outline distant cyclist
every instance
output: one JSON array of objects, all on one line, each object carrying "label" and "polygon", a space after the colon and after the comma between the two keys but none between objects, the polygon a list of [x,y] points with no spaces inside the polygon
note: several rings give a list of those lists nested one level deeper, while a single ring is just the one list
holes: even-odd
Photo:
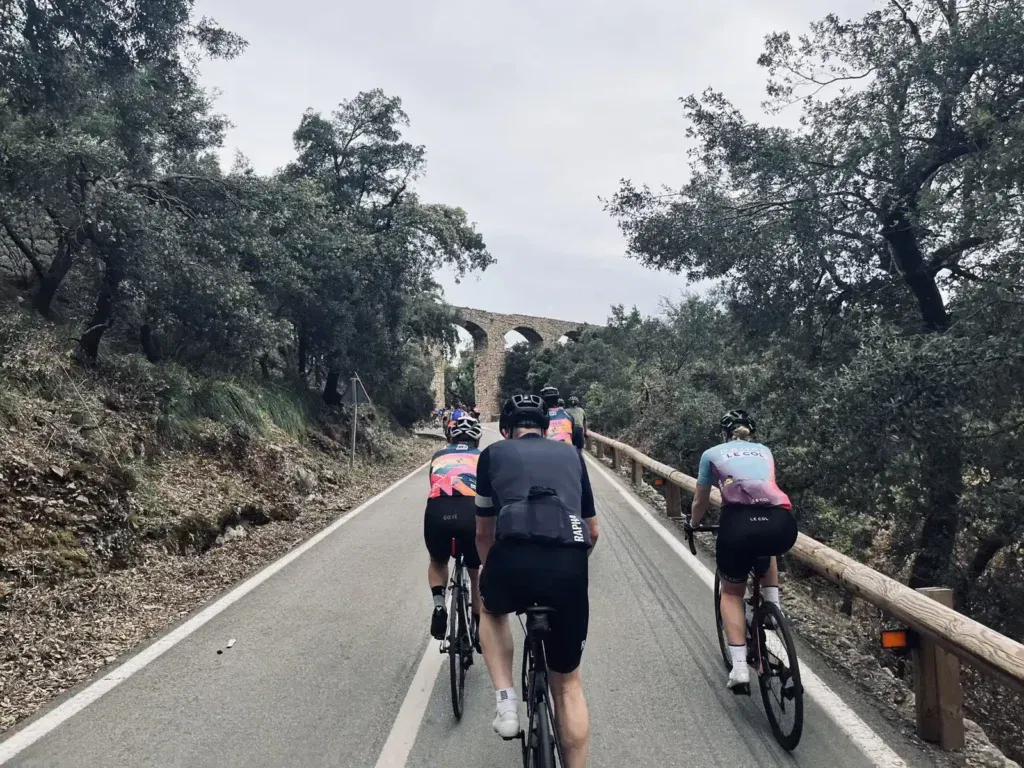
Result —
[{"label": "distant cyclist", "polygon": [[475,419],[464,417],[455,422],[449,433],[449,445],[437,451],[431,459],[429,473],[430,487],[424,518],[424,538],[429,555],[428,578],[434,605],[430,632],[435,639],[443,639],[447,626],[448,618],[445,603],[445,590],[448,579],[448,563],[452,553],[452,539],[456,540],[457,546],[462,553],[469,573],[472,589],[473,639],[479,651],[479,622],[480,604],[478,574],[480,563],[475,540],[475,500],[477,485],[477,467],[480,454],[479,443],[483,431]]},{"label": "distant cyclist", "polygon": [[547,439],[556,441],[569,443],[581,449],[584,445],[576,439],[575,428],[575,423],[572,416],[560,405],[562,401],[558,389],[548,384],[541,391],[541,396],[548,410],[549,426],[547,432]]},{"label": "distant cyclist", "polygon": [[536,604],[554,608],[545,650],[560,737],[568,768],[586,765],[589,735],[589,717],[579,668],[589,624],[588,557],[599,536],[592,489],[582,454],[566,445],[543,439],[548,425],[548,409],[539,397],[532,395],[515,395],[502,409],[498,426],[505,439],[485,447],[478,462],[477,509],[477,547],[484,565],[480,583],[484,610],[480,627],[484,658],[496,692],[496,715],[491,725],[502,738],[513,739],[521,732],[512,670],[514,646],[508,615]]},{"label": "distant cyclist", "polygon": [[797,541],[797,527],[789,498],[776,484],[774,460],[771,451],[764,445],[750,440],[756,431],[755,420],[743,410],[733,410],[723,416],[720,423],[725,442],[705,451],[701,458],[689,525],[696,527],[707,511],[712,485],[718,486],[722,497],[721,521],[716,551],[716,564],[722,581],[721,612],[733,664],[726,684],[733,690],[749,690],[749,671],[746,655],[744,594],[749,573],[754,568],[760,579],[763,600],[779,604],[777,556],[786,553]]},{"label": "distant cyclist", "polygon": [[573,418],[576,430],[581,434],[578,442],[582,443],[587,434],[587,419],[585,410],[581,407],[579,398],[575,396],[570,396],[568,400],[569,406],[566,410],[569,415]]}]

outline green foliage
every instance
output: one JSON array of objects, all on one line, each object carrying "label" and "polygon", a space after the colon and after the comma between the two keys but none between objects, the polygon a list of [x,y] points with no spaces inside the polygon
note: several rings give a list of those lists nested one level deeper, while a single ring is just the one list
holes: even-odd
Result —
[{"label": "green foliage", "polygon": [[[197,64],[204,57],[232,58],[244,51],[244,41],[207,20],[195,21],[190,0],[93,2],[74,0],[58,4],[9,3],[0,8],[0,282],[27,292],[39,313],[81,324],[75,357],[81,364],[96,365],[104,343],[226,379],[254,377],[284,389],[316,387],[329,405],[338,402],[338,382],[357,370],[377,400],[405,414],[425,402],[421,376],[407,372],[427,362],[427,345],[453,345],[452,315],[431,275],[443,265],[462,275],[493,263],[480,234],[460,207],[419,201],[414,184],[425,172],[425,150],[402,139],[409,120],[398,98],[373,89],[341,103],[329,118],[311,111],[302,116],[294,136],[297,159],[278,174],[261,177],[241,158],[225,173],[216,157],[227,124],[199,83]],[[193,410],[248,425],[255,417],[240,394],[220,388],[173,417],[188,423]]]},{"label": "green foliage", "polygon": [[[785,32],[769,36],[760,63],[769,71],[768,107],[800,106],[800,127],[784,129],[751,122],[719,92],[683,99],[689,137],[697,142],[690,179],[677,193],[662,193],[626,182],[608,205],[629,240],[630,254],[647,265],[720,281],[717,297],[728,312],[728,327],[718,326],[719,352],[704,362],[692,357],[683,376],[691,387],[759,410],[781,441],[779,474],[827,502],[814,508],[849,510],[891,523],[900,532],[891,554],[902,575],[905,555],[914,556],[909,581],[916,586],[976,578],[963,547],[994,536],[1007,547],[1021,532],[993,486],[965,480],[1002,465],[1007,454],[990,454],[982,425],[997,443],[1020,439],[1022,394],[1019,296],[1024,284],[1019,246],[1024,92],[1019,88],[1024,32],[1018,4],[1007,0],[984,3],[888,2],[857,21],[828,16],[798,39]],[[638,385],[679,391],[684,382],[650,379],[637,364]],[[974,502],[998,513],[978,516]]]},{"label": "green foliage", "polygon": [[457,403],[467,406],[474,405],[476,401],[475,392],[475,354],[473,350],[463,350],[456,361],[447,363],[445,373],[445,388],[446,406],[451,407]]}]

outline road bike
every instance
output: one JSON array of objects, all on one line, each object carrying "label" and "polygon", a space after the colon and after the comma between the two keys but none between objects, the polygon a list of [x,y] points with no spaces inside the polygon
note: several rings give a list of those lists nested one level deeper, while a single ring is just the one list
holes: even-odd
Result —
[{"label": "road bike", "polygon": [[[745,597],[745,602],[749,608],[745,613],[748,664],[757,675],[763,706],[776,741],[789,752],[795,749],[801,738],[804,718],[803,693],[796,649],[789,623],[776,604],[762,600],[759,574],[754,567],[749,575],[753,578],[749,597]],[[721,614],[721,578],[716,569],[714,584],[714,607],[720,650],[727,670],[732,671],[732,662]],[[693,534],[697,532],[718,533],[719,525],[708,525],[686,529],[686,536],[691,553],[697,555]],[[736,692],[750,695],[749,686]],[[792,724],[784,725],[783,721],[792,715]],[[779,684],[777,693],[774,684]]]},{"label": "road bike", "polygon": [[563,753],[558,739],[555,713],[550,693],[548,671],[543,642],[550,631],[549,619],[555,609],[535,604],[518,613],[526,615],[522,678],[522,686],[527,706],[528,728],[521,732],[523,763],[526,768],[552,768],[565,765]]},{"label": "road bike", "polygon": [[450,583],[449,633],[441,643],[440,652],[449,656],[450,679],[453,711],[456,719],[461,719],[464,709],[466,672],[473,663],[473,644],[470,625],[470,617],[471,589],[463,554],[452,538],[452,556],[455,561]]}]

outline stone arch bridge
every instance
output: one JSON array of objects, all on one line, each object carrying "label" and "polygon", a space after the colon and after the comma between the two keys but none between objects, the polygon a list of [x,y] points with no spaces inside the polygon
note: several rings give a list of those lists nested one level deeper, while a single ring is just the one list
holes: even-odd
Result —
[{"label": "stone arch bridge", "polygon": [[[532,346],[549,347],[554,345],[564,336],[575,341],[586,324],[576,322],[524,315],[499,314],[471,308],[455,307],[459,317],[457,324],[472,336],[475,353],[475,400],[483,420],[494,421],[500,411],[499,394],[499,379],[503,369],[506,350],[504,337],[507,332],[514,330],[520,333]],[[446,358],[439,353],[436,357],[433,387],[436,407],[442,407],[445,397],[445,376]]]}]

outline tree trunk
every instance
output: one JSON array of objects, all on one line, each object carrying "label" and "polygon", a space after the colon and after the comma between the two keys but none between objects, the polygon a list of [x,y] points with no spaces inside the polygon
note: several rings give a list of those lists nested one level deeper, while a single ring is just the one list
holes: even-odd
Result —
[{"label": "tree trunk", "polygon": [[35,307],[40,314],[48,318],[52,316],[52,303],[61,284],[70,270],[74,260],[74,254],[70,245],[62,239],[50,265],[42,276],[34,300]]},{"label": "tree trunk", "polygon": [[160,358],[159,346],[152,332],[151,324],[145,322],[140,329],[140,342],[144,353],[148,361],[154,364],[160,362]]},{"label": "tree trunk", "polygon": [[333,367],[328,370],[326,381],[323,392],[323,400],[329,405],[337,405],[341,404],[341,394],[338,390],[338,385],[340,378],[340,370]]},{"label": "tree trunk", "polygon": [[924,482],[928,507],[921,531],[909,586],[915,589],[922,587],[940,586],[940,582],[948,573],[953,560],[960,519],[959,505],[963,490],[961,445],[959,432],[951,429],[946,436],[930,436],[925,446],[924,455],[926,470]]},{"label": "tree trunk", "polygon": [[264,380],[269,381],[271,377],[269,358],[269,353],[265,353],[260,358],[259,362],[260,362],[261,373]]},{"label": "tree trunk", "polygon": [[942,296],[938,288],[933,275],[928,272],[913,226],[902,209],[891,212],[884,224],[881,233],[889,245],[900,267],[904,280],[913,293],[918,302],[920,313],[927,329],[931,331],[945,330],[950,325],[950,319]]},{"label": "tree trunk", "polygon": [[119,255],[106,258],[102,281],[94,312],[88,324],[87,329],[79,341],[77,359],[84,364],[91,365],[97,361],[99,345],[105,331],[110,325],[119,292],[119,288],[125,274]]},{"label": "tree trunk", "polygon": [[298,373],[300,378],[305,379],[307,372],[308,357],[307,340],[307,332],[304,324],[300,323],[298,329]]}]

